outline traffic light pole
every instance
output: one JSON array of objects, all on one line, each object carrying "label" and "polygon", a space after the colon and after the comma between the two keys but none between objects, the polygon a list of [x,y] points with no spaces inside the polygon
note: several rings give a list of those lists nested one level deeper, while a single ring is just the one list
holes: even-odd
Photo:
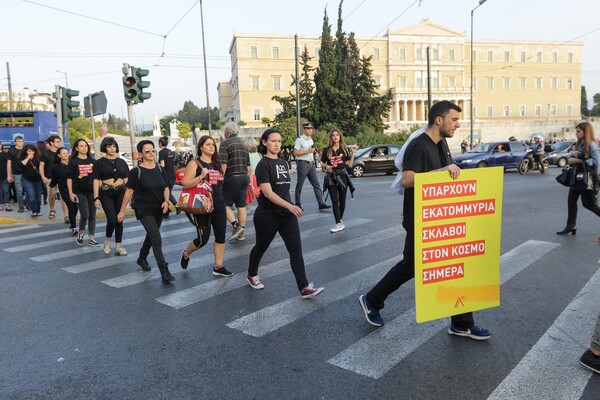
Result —
[{"label": "traffic light pole", "polygon": [[55,110],[57,118],[58,133],[61,138],[64,144],[64,142],[65,136],[63,131],[62,114],[62,102],[61,89],[60,85],[55,85],[55,89],[56,103]]},{"label": "traffic light pole", "polygon": [[130,136],[131,150],[131,157],[133,161],[137,160],[136,146],[135,139],[135,123],[133,109],[133,103],[130,101],[127,102],[127,107],[129,123]]},{"label": "traffic light pole", "polygon": [[91,93],[88,97],[89,99],[89,103],[91,118],[92,138],[92,144],[95,158],[98,159],[98,155],[99,155],[96,143],[95,122],[94,124],[93,106],[92,97]]}]

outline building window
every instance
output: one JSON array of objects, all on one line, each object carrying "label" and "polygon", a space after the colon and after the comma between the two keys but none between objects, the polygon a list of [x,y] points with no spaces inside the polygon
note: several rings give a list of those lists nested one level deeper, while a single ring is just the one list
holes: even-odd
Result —
[{"label": "building window", "polygon": [[542,78],[540,77],[536,77],[535,79],[536,85],[536,89],[542,89]]},{"label": "building window", "polygon": [[538,50],[536,57],[537,62],[540,63],[542,62],[542,52],[539,52]]},{"label": "building window", "polygon": [[510,88],[510,77],[503,77],[503,89],[505,90],[509,90]]},{"label": "building window", "polygon": [[373,48],[373,60],[379,60],[380,58],[380,52],[379,48]]},{"label": "building window", "polygon": [[448,76],[448,87],[453,88],[455,88],[456,84],[456,78],[454,76],[450,76],[449,78]]},{"label": "building window", "polygon": [[277,46],[273,46],[272,49],[272,58],[275,59],[279,59],[279,47]]},{"label": "building window", "polygon": [[380,76],[376,76],[375,78],[374,76],[375,84],[379,87],[381,87],[381,78]]},{"label": "building window", "polygon": [[478,89],[478,78],[474,78],[473,81],[473,89],[476,90]]},{"label": "building window", "polygon": [[455,61],[455,51],[454,49],[450,49],[448,52],[448,57],[449,61]]},{"label": "building window", "polygon": [[573,79],[571,78],[567,78],[566,83],[567,90],[568,89],[573,89]]},{"label": "building window", "polygon": [[521,77],[519,78],[520,82],[520,89],[526,89],[526,77]]},{"label": "building window", "polygon": [[424,84],[423,73],[422,71],[415,71],[415,87],[423,87]]},{"label": "building window", "polygon": [[489,117],[493,117],[493,106],[489,105],[487,107],[487,116]]},{"label": "building window", "polygon": [[432,49],[431,47],[431,60],[439,60],[439,51],[437,47],[433,47]]},{"label": "building window", "polygon": [[406,49],[404,48],[400,48],[399,51],[399,60],[404,61],[406,60]]},{"label": "building window", "polygon": [[253,121],[261,121],[261,110],[259,109],[253,109]]},{"label": "building window", "polygon": [[281,77],[279,76],[273,76],[273,90],[279,91],[280,89],[281,91]]},{"label": "building window", "polygon": [[510,106],[506,105],[504,106],[503,107],[503,116],[508,117],[509,115],[509,107]]},{"label": "building window", "polygon": [[551,88],[554,89],[558,89],[558,78],[556,77],[552,77],[551,80]]},{"label": "building window", "polygon": [[567,116],[571,116],[572,114],[572,105],[568,104],[567,106],[566,104],[566,114]]},{"label": "building window", "polygon": [[257,46],[251,46],[250,49],[250,53],[251,59],[257,59],[258,57],[258,50]]},{"label": "building window", "polygon": [[541,116],[541,107],[542,109],[541,105],[535,105],[535,116]]},{"label": "building window", "polygon": [[431,87],[434,88],[439,88],[439,78],[438,76],[434,76],[432,77],[431,78]]},{"label": "building window", "polygon": [[526,106],[524,105],[520,105],[519,108],[519,116],[523,117],[526,116]]},{"label": "building window", "polygon": [[407,77],[405,76],[399,76],[398,79],[398,86],[401,88],[406,88],[407,86]]},{"label": "building window", "polygon": [[260,90],[259,77],[257,76],[252,76],[251,79],[251,89],[254,90]]},{"label": "building window", "polygon": [[505,51],[504,54],[504,61],[506,62],[510,62],[510,51]]},{"label": "building window", "polygon": [[553,63],[557,63],[558,61],[558,54],[557,52],[553,52]]},{"label": "building window", "polygon": [[417,57],[415,57],[417,61],[422,61],[423,59],[423,48],[421,47],[417,47],[419,48],[415,48],[416,56]]},{"label": "building window", "polygon": [[487,53],[487,61],[489,62],[493,62],[493,51],[491,50],[490,49]]},{"label": "building window", "polygon": [[550,107],[550,115],[552,116],[556,116],[557,114],[557,106],[556,104],[552,104]]},{"label": "building window", "polygon": [[282,113],[282,109],[280,108],[275,108],[274,111],[274,116],[276,117],[280,114]]},{"label": "building window", "polygon": [[568,54],[568,62],[571,63],[573,62],[573,54],[574,53],[570,52]]},{"label": "building window", "polygon": [[473,106],[473,117],[477,117],[477,106]]},{"label": "building window", "polygon": [[487,80],[487,89],[489,90],[493,90],[494,88],[494,78],[492,77],[488,77]]},{"label": "building window", "polygon": [[520,56],[520,60],[521,62],[525,62],[526,60],[526,53],[525,51],[521,51]]}]

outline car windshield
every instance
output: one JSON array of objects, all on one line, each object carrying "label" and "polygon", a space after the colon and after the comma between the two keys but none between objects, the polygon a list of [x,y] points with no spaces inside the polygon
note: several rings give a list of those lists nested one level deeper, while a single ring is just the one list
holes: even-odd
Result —
[{"label": "car windshield", "polygon": [[488,153],[490,149],[491,146],[495,146],[492,144],[486,144],[482,143],[473,149],[468,152],[471,153]]},{"label": "car windshield", "polygon": [[361,156],[371,149],[371,147],[366,147],[368,148],[362,148],[357,150],[355,154],[355,158],[357,158]]},{"label": "car windshield", "polygon": [[558,142],[553,145],[554,151],[560,151],[564,150],[569,147],[572,143],[573,142]]}]

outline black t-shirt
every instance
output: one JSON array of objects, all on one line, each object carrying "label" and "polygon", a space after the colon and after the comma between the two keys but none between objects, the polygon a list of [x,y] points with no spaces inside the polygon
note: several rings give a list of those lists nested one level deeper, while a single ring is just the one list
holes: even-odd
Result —
[{"label": "black t-shirt", "polygon": [[77,193],[88,194],[93,192],[93,173],[94,165],[96,161],[90,157],[83,159],[77,157],[69,159],[69,164],[68,179],[72,179],[72,189],[73,193]]},{"label": "black t-shirt", "polygon": [[22,160],[18,160],[18,162],[22,167],[22,177],[31,182],[36,182],[41,180],[41,176],[39,172],[39,165],[40,161],[32,159],[28,161],[25,165],[22,164]]},{"label": "black t-shirt", "polygon": [[[225,206],[224,199],[222,191],[222,185],[224,177],[222,171],[217,170],[217,168],[211,163],[207,163],[201,160],[197,160],[202,164],[203,168],[207,168],[210,170],[208,176],[209,182],[211,185],[213,192],[212,192],[214,208],[215,211],[220,211],[225,210]],[[197,167],[195,176],[197,177],[201,175],[202,169]]]},{"label": "black t-shirt", "polygon": [[40,161],[44,163],[44,174],[47,179],[51,179],[52,177],[52,167],[54,166],[56,158],[56,152],[51,150],[52,149],[46,149],[42,154],[40,160]]},{"label": "black t-shirt", "polygon": [[112,179],[116,180],[120,178],[123,179],[127,178],[129,175],[129,169],[127,164],[122,158],[109,159],[105,157],[102,157],[95,162],[93,170],[93,178],[98,179],[102,181]]},{"label": "black t-shirt", "polygon": [[64,164],[60,162],[54,165],[52,169],[52,179],[49,185],[53,187],[58,185],[59,191],[64,200],[68,198],[67,177],[68,177],[70,168],[68,164]]},{"label": "black t-shirt", "polygon": [[[439,169],[452,163],[452,159],[444,139],[437,144],[426,134],[420,135],[410,142],[406,150],[403,162],[403,170],[409,170],[418,173],[428,172],[434,170]],[[403,226],[409,234],[413,234],[414,226],[414,187],[405,189],[403,208],[404,219],[403,220]]]},{"label": "black t-shirt", "polygon": [[169,180],[174,182],[176,178],[175,176],[174,161],[174,156],[173,152],[166,147],[159,151],[159,163],[164,160],[164,168],[166,175]]},{"label": "black t-shirt", "polygon": [[12,174],[16,174],[18,175],[22,174],[22,165],[18,159],[21,151],[21,149],[18,149],[14,146],[9,149],[8,154],[8,158],[11,162]]},{"label": "black t-shirt", "polygon": [[129,178],[126,184],[126,187],[134,190],[135,202],[135,214],[138,219],[147,216],[159,216],[163,215],[161,206],[164,201],[164,189],[168,186],[166,178],[162,169],[158,166],[152,169],[137,166],[130,171]]},{"label": "black t-shirt", "polygon": [[7,179],[7,166],[8,156],[6,152],[2,151],[0,151],[0,182],[1,182]]},{"label": "black t-shirt", "polygon": [[350,160],[351,157],[348,151],[344,151],[341,147],[336,150],[332,150],[331,155],[329,155],[329,147],[327,147],[323,150],[321,158],[321,162],[333,167],[333,169],[340,170],[344,170],[346,166],[346,162]]},{"label": "black t-shirt", "polygon": [[[270,183],[273,192],[283,199],[290,203],[291,203],[290,190],[291,181],[287,162],[279,158],[273,159],[267,157],[263,157],[256,166],[255,174],[258,186],[262,183]],[[271,209],[281,209],[281,207],[268,200],[261,190],[261,192],[257,199],[259,206]]]}]

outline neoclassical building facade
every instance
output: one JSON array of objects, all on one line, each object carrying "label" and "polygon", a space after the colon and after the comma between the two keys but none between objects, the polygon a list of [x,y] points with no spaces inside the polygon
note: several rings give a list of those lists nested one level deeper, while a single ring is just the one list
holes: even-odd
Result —
[{"label": "neoclassical building facade", "polygon": [[[551,120],[554,124],[569,123],[580,118],[582,43],[571,43],[498,40],[473,42],[473,115],[475,130],[493,121],[537,123]],[[382,92],[391,89],[393,96],[388,124],[391,131],[401,130],[426,121],[428,92],[427,54],[429,50],[432,101],[451,100],[463,108],[463,127],[470,122],[471,74],[470,41],[465,32],[459,32],[426,19],[418,24],[388,31],[385,36],[373,39],[355,38],[362,55],[372,56],[373,75]],[[281,109],[280,104],[270,99],[275,95],[285,96],[295,90],[290,86],[295,69],[293,36],[234,34],[229,50],[231,61],[231,80],[219,82],[218,88],[221,119],[243,121],[249,126],[262,126],[262,117],[274,118]],[[311,62],[315,68],[318,64],[320,38],[316,36],[299,36],[300,51],[306,47],[313,58]]]}]

